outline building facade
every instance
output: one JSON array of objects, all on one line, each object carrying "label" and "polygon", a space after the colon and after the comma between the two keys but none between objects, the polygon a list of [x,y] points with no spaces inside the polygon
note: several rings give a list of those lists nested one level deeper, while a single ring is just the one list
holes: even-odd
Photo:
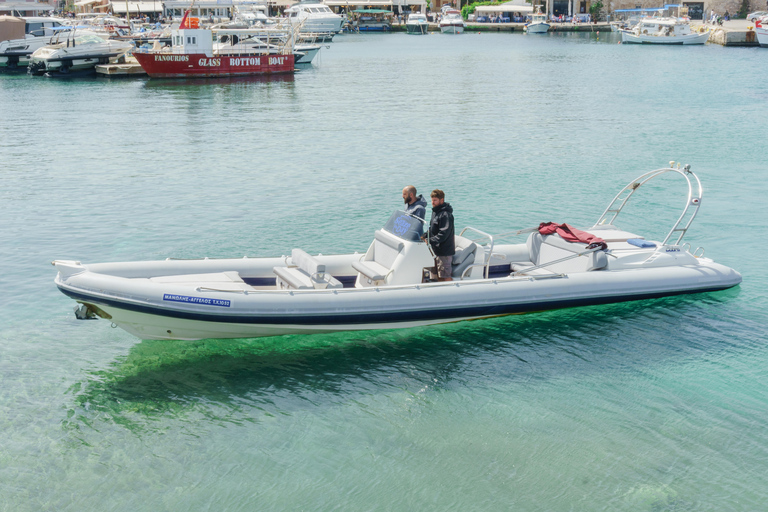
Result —
[{"label": "building facade", "polygon": [[60,8],[58,0],[44,1],[46,0],[0,0],[0,15],[9,15],[32,16],[42,15]]},{"label": "building facade", "polygon": [[[680,4],[688,9],[688,16],[692,19],[700,20],[705,12],[708,18],[710,12],[714,10],[717,14],[722,15],[727,11],[729,14],[734,15],[738,12],[742,4],[742,0],[719,0],[687,1],[683,0]],[[656,8],[663,7],[666,3],[650,0],[614,0],[609,2],[604,1],[604,13],[610,13],[619,9],[650,8]],[[748,0],[749,7],[748,12],[760,10],[768,10],[766,0]]]}]

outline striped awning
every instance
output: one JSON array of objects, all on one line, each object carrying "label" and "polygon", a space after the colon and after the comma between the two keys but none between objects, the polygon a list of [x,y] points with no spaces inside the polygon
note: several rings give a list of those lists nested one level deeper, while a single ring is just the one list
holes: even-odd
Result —
[{"label": "striped awning", "polygon": [[495,5],[483,5],[475,7],[475,12],[488,13],[516,12],[521,13],[532,13],[534,8],[530,5],[523,5],[513,2],[507,2],[507,3]]}]

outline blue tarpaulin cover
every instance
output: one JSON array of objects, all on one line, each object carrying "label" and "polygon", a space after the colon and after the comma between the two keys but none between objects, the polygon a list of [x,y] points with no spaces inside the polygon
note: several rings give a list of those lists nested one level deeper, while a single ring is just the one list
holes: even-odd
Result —
[{"label": "blue tarpaulin cover", "polygon": [[656,244],[652,242],[641,239],[635,238],[633,239],[627,239],[627,243],[642,248],[655,248]]}]

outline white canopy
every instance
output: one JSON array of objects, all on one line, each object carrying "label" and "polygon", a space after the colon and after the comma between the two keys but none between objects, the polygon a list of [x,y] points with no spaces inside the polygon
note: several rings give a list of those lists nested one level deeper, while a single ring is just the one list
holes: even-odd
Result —
[{"label": "white canopy", "polygon": [[98,2],[102,0],[79,0],[75,2],[74,1],[74,5],[79,7],[93,4]]},{"label": "white canopy", "polygon": [[[129,12],[132,14],[143,13],[151,13],[162,12],[163,8],[163,2],[159,0],[153,1],[136,1],[130,0],[127,4]],[[112,3],[112,9],[114,13],[126,13],[126,1],[114,0]]]},{"label": "white canopy", "polygon": [[[232,0],[200,0],[195,2],[194,3],[194,9],[201,8],[232,8],[233,4]],[[164,4],[167,9],[177,8],[178,9],[186,10],[190,8],[192,2],[188,0],[157,0],[157,4]],[[121,0],[115,0],[114,5],[119,4]]]},{"label": "white canopy", "polygon": [[496,5],[477,6],[474,13],[497,13],[508,12],[531,13],[533,12],[533,7],[527,4],[523,4],[514,1]]},{"label": "white canopy", "polygon": [[56,9],[56,5],[34,2],[0,2],[0,12],[21,11],[47,11]]},{"label": "white canopy", "polygon": [[328,6],[374,6],[378,7],[383,6],[392,6],[393,4],[392,0],[325,0],[323,3]]}]

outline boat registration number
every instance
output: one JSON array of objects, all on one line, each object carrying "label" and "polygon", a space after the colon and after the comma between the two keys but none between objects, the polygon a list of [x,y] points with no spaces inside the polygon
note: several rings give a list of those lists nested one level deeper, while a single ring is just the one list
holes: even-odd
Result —
[{"label": "boat registration number", "polygon": [[215,306],[230,307],[232,301],[226,300],[202,297],[186,296],[171,294],[163,294],[163,301],[168,301]]}]

